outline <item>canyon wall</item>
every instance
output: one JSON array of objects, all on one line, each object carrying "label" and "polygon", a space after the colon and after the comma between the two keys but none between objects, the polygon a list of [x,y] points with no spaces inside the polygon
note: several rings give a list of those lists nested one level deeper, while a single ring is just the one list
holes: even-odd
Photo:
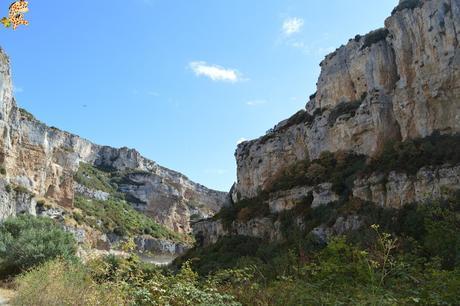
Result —
[{"label": "canyon wall", "polygon": [[[413,160],[408,159],[406,164],[417,164],[417,168],[378,169],[378,165],[369,171],[361,173],[353,167],[357,165],[368,170],[372,161],[380,159],[383,168],[386,160],[382,153],[389,143],[425,142],[426,146],[433,147],[434,139],[448,139],[458,149],[460,126],[460,0],[406,0],[399,3],[385,23],[385,27],[362,36],[358,35],[326,57],[321,63],[321,71],[317,84],[317,91],[311,96],[305,108],[278,124],[262,137],[239,144],[235,154],[237,165],[237,182],[231,191],[233,210],[193,225],[198,243],[205,246],[216,242],[221,236],[242,235],[260,238],[266,241],[277,241],[293,233],[282,233],[280,222],[290,216],[288,223],[295,223],[299,229],[305,227],[305,217],[312,224],[319,223],[307,231],[323,239],[332,234],[339,234],[359,228],[364,222],[361,216],[346,212],[348,208],[339,205],[359,206],[373,203],[376,208],[397,210],[410,203],[446,200],[460,190],[460,152],[455,152],[444,160],[436,160],[427,153],[426,164],[415,161],[417,154],[412,154]],[[332,219],[326,224],[320,222],[311,211],[331,205]],[[350,153],[364,162],[339,166],[340,160],[328,162],[332,157]],[[440,153],[444,148],[436,148]]]},{"label": "canyon wall", "polygon": [[413,8],[397,9],[385,22],[385,27],[363,36],[357,36],[327,56],[321,63],[321,72],[317,85],[317,92],[310,97],[305,109],[277,125],[263,137],[240,144],[235,152],[238,173],[236,189],[241,198],[251,198],[266,189],[282,170],[298,160],[318,158],[321,152],[351,151],[371,156],[378,154],[387,140],[405,140],[429,135],[436,131],[446,134],[460,133],[460,0],[419,0]]},{"label": "canyon wall", "polygon": [[17,106],[14,98],[9,59],[2,49],[0,55],[0,132],[1,136],[0,141],[0,221],[9,216],[24,212],[34,213],[37,200],[44,200],[52,202],[63,208],[72,208],[75,191],[85,194],[102,194],[96,190],[82,190],[82,186],[76,186],[74,176],[82,162],[103,169],[132,172],[120,187],[121,191],[135,208],[151,217],[156,221],[179,233],[188,233],[191,229],[189,224],[191,217],[200,218],[212,216],[228,201],[226,193],[215,191],[193,182],[183,175],[163,167],[139,154],[136,150],[125,148],[118,149],[94,144],[80,137],[46,125],[34,118],[31,114]]}]

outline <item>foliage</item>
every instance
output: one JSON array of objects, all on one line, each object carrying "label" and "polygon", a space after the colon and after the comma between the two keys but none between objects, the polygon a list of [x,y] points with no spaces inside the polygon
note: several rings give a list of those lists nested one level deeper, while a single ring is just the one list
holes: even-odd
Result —
[{"label": "foliage", "polygon": [[93,166],[89,164],[85,163],[80,163],[79,168],[77,172],[74,176],[75,181],[82,185],[95,190],[100,190],[112,194],[116,193],[116,186],[110,183],[110,173],[100,170]]},{"label": "foliage", "polygon": [[340,116],[347,114],[353,117],[360,106],[368,94],[364,93],[363,94],[360,100],[348,102],[342,102],[337,105],[331,112],[328,118],[328,123],[330,127],[332,127]]},{"label": "foliage", "polygon": [[98,284],[92,280],[86,268],[81,263],[75,262],[71,262],[60,259],[50,261],[22,276],[17,279],[18,293],[12,302],[12,305],[30,305],[57,306],[66,305],[70,306],[97,305],[126,305],[125,300],[127,298],[120,285],[108,282],[103,284]]},{"label": "foliage", "polygon": [[356,173],[365,167],[365,160],[364,156],[358,155],[352,153],[340,152],[333,154],[329,152],[323,152],[318,159],[311,161],[304,160],[296,163],[289,167],[277,178],[273,182],[269,192],[281,190],[287,190],[297,186],[314,186],[321,183],[328,182],[332,182],[334,190],[343,196],[347,195],[346,191],[351,189]]},{"label": "foliage", "polygon": [[141,263],[138,258],[134,256],[126,259],[111,256],[91,261],[85,266],[78,263],[71,263],[60,260],[49,262],[37,269],[23,276],[18,280],[19,286],[18,294],[12,305],[136,305],[235,305],[240,305],[233,297],[227,294],[218,292],[212,283],[199,282],[197,274],[191,269],[189,264],[185,263],[179,272],[175,274],[164,273],[158,268]]},{"label": "foliage", "polygon": [[126,201],[116,198],[110,198],[105,201],[101,200],[87,199],[80,196],[76,196],[74,202],[75,207],[80,209],[82,213],[74,213],[74,217],[77,221],[98,229],[105,233],[114,233],[123,237],[129,237],[146,234],[156,238],[164,238],[179,241],[186,241],[186,237],[172,231],[157,223],[150,218],[132,208]]},{"label": "foliage", "polygon": [[362,50],[369,47],[374,44],[386,39],[386,38],[389,34],[389,32],[386,28],[382,28],[371,32],[364,36],[364,41],[362,46],[361,49]]},{"label": "foliage", "polygon": [[245,199],[241,200],[235,204],[227,207],[223,207],[219,213],[214,216],[214,219],[221,219],[225,228],[230,228],[233,221],[240,221],[245,222],[251,219],[259,217],[259,218],[269,216],[270,214],[270,210],[268,205],[267,198],[268,194],[264,193],[260,193],[258,197],[249,199]]},{"label": "foliage", "polygon": [[236,266],[240,258],[257,254],[262,243],[260,239],[243,236],[229,236],[221,239],[216,243],[206,248],[197,247],[188,252],[186,256],[178,259],[174,264],[179,265],[186,261],[190,261],[192,265],[200,275],[206,275],[211,272]]},{"label": "foliage", "polygon": [[62,299],[62,305],[95,304],[91,301],[99,300],[99,305],[368,305],[453,305],[458,302],[460,281],[460,262],[451,258],[458,258],[459,245],[458,241],[460,202],[460,196],[447,201],[408,206],[401,210],[388,210],[366,203],[355,201],[332,205],[313,210],[305,199],[305,207],[294,209],[314,220],[325,222],[334,215],[359,214],[367,224],[359,234],[361,241],[349,237],[332,237],[327,245],[320,244],[305,230],[281,243],[267,243],[261,239],[239,236],[223,237],[216,244],[203,248],[195,248],[184,257],[176,260],[177,269],[156,267],[142,262],[135,256],[120,258],[112,256],[91,260],[84,265],[56,260],[32,271],[19,279],[19,294],[13,305],[55,305]]},{"label": "foliage", "polygon": [[370,163],[366,170],[366,173],[377,171],[385,173],[395,170],[399,172],[406,172],[409,174],[415,174],[421,168],[425,166],[438,166],[446,164],[454,165],[460,163],[460,134],[450,135],[441,135],[438,133],[433,133],[432,135],[424,138],[414,139],[403,142],[390,142],[386,143],[382,153]]},{"label": "foliage", "polygon": [[46,261],[59,257],[72,258],[76,251],[76,243],[71,233],[65,232],[56,224],[50,219],[25,215],[19,215],[21,216],[8,218],[4,223],[0,225],[0,269],[6,273],[15,273],[29,269]]},{"label": "foliage", "polygon": [[22,117],[29,121],[37,121],[37,119],[29,112],[23,108],[19,108],[18,106],[18,110]]},{"label": "foliage", "polygon": [[421,0],[403,0],[405,1],[401,1],[393,10],[391,14],[393,15],[396,13],[405,9],[413,10],[414,9],[422,6],[422,4]]}]

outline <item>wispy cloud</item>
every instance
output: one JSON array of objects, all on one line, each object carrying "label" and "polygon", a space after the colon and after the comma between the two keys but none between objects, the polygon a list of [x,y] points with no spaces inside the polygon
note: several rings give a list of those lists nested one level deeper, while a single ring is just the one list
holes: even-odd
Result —
[{"label": "wispy cloud", "polygon": [[24,92],[24,89],[22,87],[18,87],[14,86],[13,88],[13,92],[16,93],[20,93]]},{"label": "wispy cloud", "polygon": [[293,18],[289,18],[285,20],[284,21],[282,27],[283,32],[286,36],[290,36],[296,33],[300,32],[304,24],[304,20],[300,18],[295,17]]},{"label": "wispy cloud", "polygon": [[216,65],[209,64],[203,61],[194,61],[189,63],[189,68],[194,72],[196,76],[204,76],[209,78],[214,81],[225,81],[234,83],[242,80],[240,73],[235,69],[226,68]]},{"label": "wispy cloud", "polygon": [[262,99],[259,99],[255,100],[251,100],[246,102],[247,105],[250,106],[257,106],[262,105],[267,103],[267,101]]},{"label": "wispy cloud", "polygon": [[317,43],[313,43],[305,44],[304,42],[300,41],[290,41],[286,43],[294,48],[298,49],[304,52],[305,54],[320,57],[322,57],[334,51],[336,49],[333,47],[326,47],[322,46]]},{"label": "wispy cloud", "polygon": [[237,145],[238,145],[248,140],[245,138],[240,138],[239,140],[238,138]]}]

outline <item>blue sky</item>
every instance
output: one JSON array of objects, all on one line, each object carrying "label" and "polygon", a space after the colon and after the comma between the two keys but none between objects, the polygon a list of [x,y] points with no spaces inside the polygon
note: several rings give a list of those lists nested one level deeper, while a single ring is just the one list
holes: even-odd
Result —
[{"label": "blue sky", "polygon": [[[11,58],[17,102],[49,125],[75,133],[96,143],[118,147],[125,146],[134,148],[164,166],[182,172],[190,178],[209,187],[226,191],[236,179],[234,151],[239,140],[259,137],[278,122],[304,107],[309,95],[313,93],[319,73],[319,63],[326,54],[356,35],[381,27],[398,0],[279,0],[275,1],[259,0],[112,0],[89,1],[29,0],[30,12],[25,15],[31,24],[16,31],[0,30],[1,44]],[[9,3],[3,3],[0,8],[4,16]]]}]

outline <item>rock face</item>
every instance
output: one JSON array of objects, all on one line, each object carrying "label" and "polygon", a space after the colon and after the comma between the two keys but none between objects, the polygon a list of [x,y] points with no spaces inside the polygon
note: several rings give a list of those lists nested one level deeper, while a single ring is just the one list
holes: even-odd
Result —
[{"label": "rock face", "polygon": [[419,170],[416,175],[410,176],[405,173],[392,172],[386,177],[380,174],[375,174],[365,179],[360,179],[354,182],[353,196],[357,198],[379,204],[381,207],[400,208],[406,203],[424,202],[431,199],[439,199],[447,196],[451,191],[460,190],[460,166],[450,167],[432,168],[426,167]]},{"label": "rock face", "polygon": [[[334,192],[331,183],[326,182],[316,186],[296,185],[280,191],[272,188],[277,180],[284,179],[285,170],[299,162],[318,159],[323,152],[352,152],[370,159],[377,156],[388,141],[404,141],[416,138],[423,138],[437,132],[443,135],[455,135],[460,132],[460,0],[410,0],[397,7],[385,22],[385,27],[363,36],[357,36],[327,56],[320,64],[322,69],[317,84],[317,92],[311,96],[305,108],[277,125],[261,138],[241,143],[235,153],[237,164],[237,182],[231,192],[233,202],[237,204],[243,200],[265,198],[259,205],[268,205],[271,218],[255,218],[242,222],[238,217],[224,228],[222,220],[207,220],[194,224],[194,232],[197,236],[197,241],[204,245],[212,244],[220,237],[227,235],[245,235],[270,240],[282,239],[278,216],[302,204],[314,209],[332,202],[337,203],[342,195]],[[388,174],[374,173],[351,182],[350,195],[357,201],[372,202],[382,207],[397,209],[408,203],[446,198],[460,189],[459,165],[454,163],[435,167],[427,165],[411,175],[402,171],[393,171]],[[357,215],[337,216],[333,223],[320,225],[310,232],[325,241],[330,236],[358,229],[364,221]],[[299,217],[292,221],[300,228],[306,226]]]},{"label": "rock face", "polygon": [[220,237],[235,235],[245,236],[264,239],[266,241],[278,241],[282,239],[282,235],[279,222],[273,222],[273,220],[269,218],[255,218],[245,222],[235,221],[226,229],[221,220],[201,220],[193,225],[193,233],[199,246],[207,246],[216,243]]},{"label": "rock face", "polygon": [[275,176],[293,162],[309,158],[314,160],[324,151],[334,152],[344,150],[372,156],[380,152],[386,140],[402,140],[426,136],[436,131],[447,134],[460,133],[460,0],[420,0],[418,5],[411,9],[396,10],[385,22],[385,28],[370,33],[363,37],[357,36],[325,58],[321,65],[322,70],[317,85],[317,93],[311,96],[306,108],[287,120],[283,121],[261,138],[240,144],[236,152],[238,175],[236,189],[241,198],[252,198],[269,186]]},{"label": "rock face", "polygon": [[75,191],[86,196],[100,200],[106,198],[107,194],[80,186],[76,186],[73,177],[81,161],[99,167],[121,171],[129,169],[143,174],[133,174],[121,188],[139,209],[159,222],[178,232],[185,233],[190,232],[190,217],[194,215],[200,217],[208,217],[218,211],[227,201],[226,193],[214,191],[193,182],[183,175],[179,173],[160,166],[154,162],[143,157],[136,150],[125,148],[118,149],[94,144],[78,136],[45,125],[37,120],[25,110],[18,108],[13,97],[9,60],[4,52],[0,49],[0,132],[2,136],[0,142],[0,220],[18,213],[35,211],[35,199],[42,198],[55,203],[62,207],[72,207]]}]

